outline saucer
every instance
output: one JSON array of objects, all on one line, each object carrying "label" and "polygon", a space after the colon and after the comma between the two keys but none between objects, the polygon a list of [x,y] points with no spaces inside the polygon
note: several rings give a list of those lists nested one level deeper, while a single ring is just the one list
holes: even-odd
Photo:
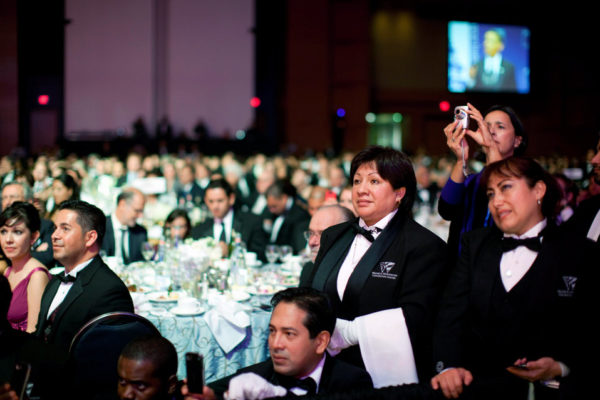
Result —
[{"label": "saucer", "polygon": [[191,308],[186,308],[184,309],[178,306],[176,306],[170,309],[170,312],[178,316],[192,316],[199,315],[205,312],[205,310],[202,306],[198,305],[198,306]]}]

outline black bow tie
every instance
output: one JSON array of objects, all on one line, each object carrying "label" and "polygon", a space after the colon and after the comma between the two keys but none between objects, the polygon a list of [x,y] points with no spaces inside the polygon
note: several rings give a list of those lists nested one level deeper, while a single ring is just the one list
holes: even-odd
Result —
[{"label": "black bow tie", "polygon": [[310,377],[303,379],[299,379],[285,376],[278,374],[277,375],[278,384],[284,387],[288,390],[292,388],[299,388],[307,391],[307,395],[316,394],[317,385],[314,379]]},{"label": "black bow tie", "polygon": [[75,282],[76,278],[75,276],[70,275],[66,275],[62,273],[55,275],[54,276],[62,282],[65,283],[70,283]]},{"label": "black bow tie", "polygon": [[378,233],[382,231],[382,229],[377,227],[374,227],[370,229],[366,229],[362,227],[357,223],[356,222],[353,226],[354,230],[359,234],[363,235],[365,238],[371,242],[372,242],[376,239],[373,237],[373,233]]},{"label": "black bow tie", "polygon": [[501,242],[502,250],[503,252],[507,252],[515,249],[520,246],[525,246],[531,250],[537,252],[539,252],[541,248],[541,236],[537,236],[530,238],[522,239],[518,239],[507,237],[503,237]]}]

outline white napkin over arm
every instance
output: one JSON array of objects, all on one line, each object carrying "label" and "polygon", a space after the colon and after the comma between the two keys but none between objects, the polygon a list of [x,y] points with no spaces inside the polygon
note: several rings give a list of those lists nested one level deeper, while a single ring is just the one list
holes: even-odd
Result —
[{"label": "white napkin over arm", "polygon": [[358,317],[352,321],[338,319],[328,350],[330,354],[335,355],[345,348],[358,344],[365,367],[371,376],[375,388],[413,383],[418,383],[418,377],[411,342],[402,309],[396,308],[373,313]]}]

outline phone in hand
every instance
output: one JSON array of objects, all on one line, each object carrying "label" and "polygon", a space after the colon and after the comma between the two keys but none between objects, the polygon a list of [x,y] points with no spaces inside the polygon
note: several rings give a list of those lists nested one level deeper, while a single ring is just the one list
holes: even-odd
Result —
[{"label": "phone in hand", "polygon": [[16,363],[13,373],[12,378],[10,382],[11,390],[15,391],[15,392],[20,400],[26,398],[27,385],[29,381],[31,370],[31,365],[29,364]]},{"label": "phone in hand", "polygon": [[203,392],[204,382],[204,372],[203,357],[201,354],[194,352],[188,352],[185,354],[187,377],[187,384],[189,392],[194,393],[200,394]]}]

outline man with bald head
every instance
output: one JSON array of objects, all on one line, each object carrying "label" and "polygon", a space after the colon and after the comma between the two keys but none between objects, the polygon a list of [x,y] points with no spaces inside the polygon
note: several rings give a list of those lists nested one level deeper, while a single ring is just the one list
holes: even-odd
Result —
[{"label": "man with bald head", "polygon": [[102,249],[106,251],[106,256],[115,256],[123,258],[123,264],[128,264],[132,262],[144,260],[141,251],[141,244],[147,240],[147,232],[145,228],[137,223],[138,218],[142,218],[145,204],[145,196],[140,190],[133,188],[126,188],[117,196],[117,206],[114,213],[106,218],[106,232],[102,245]]},{"label": "man with bald head", "polygon": [[338,205],[326,205],[321,207],[315,212],[310,221],[308,230],[305,235],[308,241],[311,252],[311,261],[305,264],[301,273],[299,287],[310,286],[313,272],[314,262],[320,247],[320,240],[322,232],[329,227],[348,221],[355,218],[354,214],[348,208]]}]

